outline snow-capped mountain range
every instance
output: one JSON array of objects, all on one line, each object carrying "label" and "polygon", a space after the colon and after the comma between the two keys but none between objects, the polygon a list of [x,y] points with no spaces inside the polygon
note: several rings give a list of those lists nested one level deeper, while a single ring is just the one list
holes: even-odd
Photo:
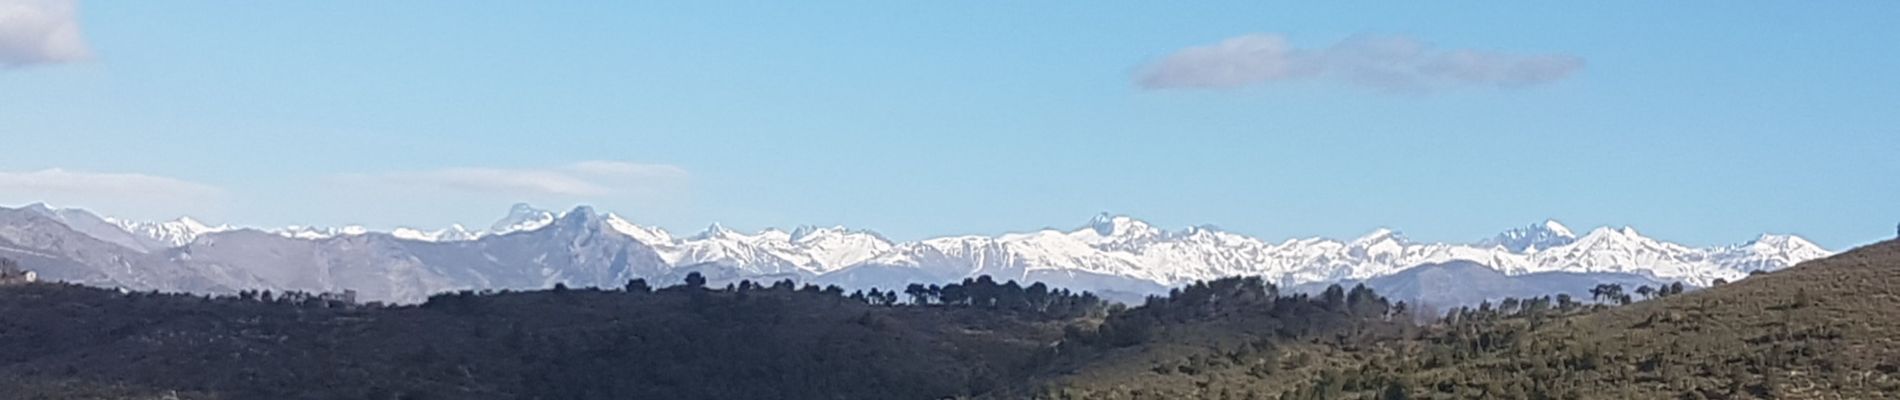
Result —
[{"label": "snow-capped mountain range", "polygon": [[[1269,241],[1205,226],[1168,231],[1130,217],[1102,214],[1073,230],[1050,229],[993,236],[955,236],[896,243],[873,232],[842,227],[805,227],[744,233],[715,224],[698,233],[681,236],[584,207],[561,213],[519,204],[486,230],[472,230],[458,225],[436,230],[402,228],[383,233],[359,227],[254,229],[207,225],[187,218],[157,223],[124,221],[76,209],[59,209],[37,204],[13,210],[51,219],[87,237],[150,256],[101,270],[156,262],[210,276],[209,292],[255,286],[316,290],[355,289],[339,282],[362,278],[338,275],[341,269],[371,275],[390,300],[414,301],[434,290],[528,288],[560,283],[613,286],[623,277],[674,278],[687,272],[702,272],[713,280],[794,279],[853,287],[898,287],[911,282],[941,283],[982,275],[1104,292],[1153,293],[1197,280],[1254,274],[1283,285],[1370,279],[1425,265],[1467,260],[1512,276],[1550,272],[1631,274],[1704,286],[1718,279],[1739,280],[1754,271],[1776,270],[1832,252],[1797,236],[1765,234],[1739,245],[1699,248],[1649,238],[1628,227],[1592,229],[1580,236],[1556,220],[1544,221],[1470,243],[1418,243],[1386,228],[1349,240],[1314,238]],[[322,276],[289,279],[256,255],[218,246],[240,241],[251,246],[304,246],[321,253]],[[28,249],[0,228],[0,252],[11,248],[36,254],[57,254],[59,249]],[[468,263],[486,263],[481,273],[457,270]],[[504,272],[521,279],[507,282],[495,276]],[[382,258],[357,259],[372,249]],[[549,257],[566,257],[556,267]]]}]

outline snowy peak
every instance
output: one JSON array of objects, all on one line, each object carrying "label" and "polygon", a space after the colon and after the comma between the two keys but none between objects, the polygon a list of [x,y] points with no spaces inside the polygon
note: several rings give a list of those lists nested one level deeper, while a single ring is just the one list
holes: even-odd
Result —
[{"label": "snowy peak", "polygon": [[1361,248],[1378,246],[1386,244],[1398,245],[1402,245],[1410,243],[1402,234],[1394,230],[1382,227],[1374,230],[1353,240],[1349,245],[1353,247]]},{"label": "snowy peak", "polygon": [[1619,228],[1604,226],[1593,229],[1584,235],[1579,241],[1589,241],[1593,242],[1604,241],[1634,241],[1648,239],[1644,237],[1632,227],[1624,226]]},{"label": "snowy peak", "polygon": [[1746,265],[1750,271],[1761,269],[1771,269],[1788,266],[1805,260],[1824,257],[1832,253],[1802,237],[1790,235],[1764,234],[1754,240],[1725,248],[1719,251],[1716,257],[1727,259],[1729,263]]},{"label": "snowy peak", "polygon": [[84,209],[54,207],[42,202],[23,206],[21,210],[36,213],[60,222],[75,230],[92,237],[143,252],[181,246],[189,243],[204,235],[237,229],[229,225],[208,225],[190,217],[182,217],[171,221],[155,222],[132,221],[100,216]]},{"label": "snowy peak", "polygon": [[1760,248],[1770,248],[1794,250],[1821,249],[1819,245],[1813,243],[1801,237],[1792,235],[1770,234],[1764,234],[1761,235],[1756,239],[1745,244]]},{"label": "snowy peak", "polygon": [[[1393,229],[1380,228],[1348,241],[1323,238],[1288,239],[1276,243],[1203,225],[1169,232],[1129,216],[1101,214],[1074,231],[1050,229],[990,236],[941,237],[895,243],[873,232],[842,227],[799,226],[789,232],[770,228],[751,235],[714,223],[701,233],[682,238],[584,205],[559,214],[519,203],[489,231],[474,231],[458,225],[431,231],[403,227],[388,233],[398,239],[418,241],[476,241],[523,230],[552,229],[555,235],[533,235],[523,239],[559,238],[525,250],[550,256],[577,249],[603,234],[629,238],[652,249],[665,269],[717,267],[739,278],[822,278],[890,287],[896,279],[958,279],[984,274],[1019,280],[1064,280],[1080,290],[1159,288],[1230,276],[1255,275],[1283,285],[1370,278],[1394,274],[1419,265],[1459,261],[1479,263],[1509,275],[1543,272],[1632,273],[1704,286],[1717,279],[1737,280],[1753,271],[1775,270],[1832,253],[1798,236],[1767,234],[1739,244],[1716,247],[1693,247],[1646,237],[1630,227],[1599,227],[1579,236],[1553,219],[1504,232],[1479,244],[1415,243]],[[232,229],[185,218],[164,222],[130,222],[38,204],[21,207],[21,211],[44,215],[86,235],[143,252],[187,245],[200,236]],[[315,240],[372,233],[361,226],[326,228],[295,226],[271,232],[293,239]]]},{"label": "snowy peak", "polygon": [[1555,246],[1540,252],[1563,251],[1626,252],[1636,252],[1648,249],[1662,250],[1666,247],[1673,248],[1687,248],[1682,246],[1667,244],[1660,241],[1643,236],[1633,228],[1626,226],[1619,228],[1606,226],[1593,229],[1581,237],[1576,239],[1569,244],[1561,246]]},{"label": "snowy peak", "polygon": [[1123,215],[1114,215],[1107,213],[1101,213],[1091,219],[1084,227],[1068,234],[1071,238],[1095,245],[1127,246],[1137,242],[1153,241],[1166,235],[1165,232],[1145,222]]},{"label": "snowy peak", "polygon": [[43,202],[36,202],[21,207],[20,210],[28,211],[47,216],[54,216],[59,209],[57,209]]},{"label": "snowy peak", "polygon": [[537,208],[525,203],[519,203],[512,206],[506,216],[491,225],[489,231],[494,234],[502,234],[539,229],[553,222],[557,216],[554,212]]},{"label": "snowy peak", "polygon": [[880,234],[867,230],[854,230],[841,226],[821,227],[810,225],[800,225],[792,230],[789,235],[789,240],[796,242],[831,240],[835,238],[853,236],[865,236],[874,237],[878,240],[885,241]]},{"label": "snowy peak", "polygon": [[450,227],[434,231],[423,231],[411,228],[398,228],[392,231],[391,235],[399,239],[432,242],[450,242],[475,240],[481,237],[480,233],[471,231],[459,224],[452,224]]},{"label": "snowy peak", "polygon": [[1101,213],[1090,220],[1088,227],[1100,236],[1107,237],[1150,237],[1160,232],[1148,223],[1123,215],[1113,215],[1106,213]]},{"label": "snowy peak", "polygon": [[1574,238],[1575,236],[1569,228],[1554,219],[1548,219],[1542,223],[1542,231],[1557,237]]},{"label": "snowy peak", "polygon": [[1479,242],[1479,247],[1494,247],[1501,246],[1513,252],[1522,253],[1533,252],[1540,249],[1544,249],[1571,244],[1577,240],[1577,236],[1565,225],[1553,219],[1548,219],[1544,222],[1506,231],[1486,240]]},{"label": "snowy peak", "polygon": [[288,238],[308,240],[319,240],[368,234],[371,230],[359,225],[350,225],[339,227],[322,227],[294,225],[273,230],[269,232]]},{"label": "snowy peak", "polygon": [[152,238],[167,244],[171,247],[181,246],[189,243],[204,235],[236,229],[229,225],[212,226],[201,222],[189,217],[182,217],[175,220],[163,222],[151,223],[124,221],[114,221],[130,232]]},{"label": "snowy peak", "polygon": [[565,226],[584,226],[600,222],[601,216],[590,206],[581,205],[574,208],[560,216],[559,223]]},{"label": "snowy peak", "polygon": [[715,222],[691,238],[693,240],[726,239],[731,239],[743,236],[737,232],[724,226],[721,223]]},{"label": "snowy peak", "polygon": [[615,231],[629,236],[649,246],[670,244],[676,240],[665,230],[659,228],[639,226],[614,213],[609,213],[604,216],[604,221],[609,228]]}]

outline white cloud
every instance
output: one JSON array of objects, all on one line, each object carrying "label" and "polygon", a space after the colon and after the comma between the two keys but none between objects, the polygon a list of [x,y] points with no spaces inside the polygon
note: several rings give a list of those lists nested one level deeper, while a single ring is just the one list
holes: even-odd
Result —
[{"label": "white cloud", "polygon": [[86,59],[91,55],[82,35],[77,17],[75,0],[0,0],[0,67],[19,67],[31,65],[70,62]]},{"label": "white cloud", "polygon": [[129,216],[153,217],[174,216],[179,212],[205,212],[215,209],[225,196],[225,190],[214,186],[175,178],[132,173],[110,173],[75,171],[54,168],[36,171],[18,172],[0,171],[0,201],[9,204],[22,204],[40,202],[125,213]]},{"label": "white cloud", "polygon": [[1442,49],[1405,36],[1356,36],[1324,48],[1302,49],[1291,45],[1285,37],[1275,34],[1251,34],[1231,38],[1212,44],[1186,48],[1141,68],[1134,82],[1143,89],[1208,89],[1233,88],[1269,82],[1326,79],[1397,92],[1421,92],[1464,86],[1516,87],[1548,83],[1567,78],[1583,67],[1584,61],[1578,57],[1561,54],[1522,55],[1471,49]]},{"label": "white cloud", "polygon": [[686,180],[688,173],[679,167],[668,165],[644,164],[615,161],[584,161],[551,168],[510,168],[462,167],[374,174],[358,174],[341,176],[346,181],[381,183],[412,189],[438,189],[452,191],[529,196],[546,196],[584,198],[595,198],[648,193],[677,186]]}]

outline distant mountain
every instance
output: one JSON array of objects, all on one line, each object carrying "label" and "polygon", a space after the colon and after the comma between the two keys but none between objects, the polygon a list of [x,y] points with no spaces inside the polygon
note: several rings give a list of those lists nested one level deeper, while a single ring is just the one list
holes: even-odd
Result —
[{"label": "distant mountain", "polygon": [[1545,222],[1511,230],[1501,233],[1493,238],[1477,243],[1482,247],[1501,246],[1514,252],[1533,252],[1537,250],[1567,245],[1575,242],[1577,238],[1567,227],[1555,220],[1546,220]]},{"label": "distant mountain", "polygon": [[[1668,285],[1669,281],[1638,274],[1616,273],[1541,272],[1517,275],[1507,275],[1495,269],[1470,261],[1459,260],[1450,262],[1421,265],[1398,272],[1361,281],[1339,282],[1346,286],[1361,283],[1390,299],[1424,307],[1440,309],[1462,305],[1472,305],[1487,301],[1495,302],[1507,298],[1526,298],[1567,294],[1580,301],[1592,300],[1589,290],[1599,284],[1619,284],[1630,290],[1646,285],[1656,287]],[[1295,292],[1320,293],[1328,283],[1311,283],[1295,288]]]},{"label": "distant mountain", "polygon": [[53,208],[43,203],[36,203],[23,207],[20,211],[35,213],[55,220],[75,230],[98,239],[143,252],[181,246],[204,234],[227,231],[236,229],[228,225],[210,226],[186,216],[171,221],[155,222],[131,221],[99,216],[85,210]]},{"label": "distant mountain", "polygon": [[[1472,244],[1413,242],[1394,230],[1380,229],[1350,241],[1310,238],[1271,242],[1205,225],[1169,231],[1127,216],[1100,214],[1074,230],[1051,229],[994,236],[957,236],[895,243],[874,232],[840,227],[805,227],[744,233],[717,225],[684,237],[585,207],[558,213],[520,203],[485,231],[457,226],[431,230],[401,228],[386,233],[354,226],[337,228],[295,227],[266,230],[207,225],[187,218],[161,223],[128,222],[73,209],[36,205],[0,211],[0,248],[38,262],[47,277],[68,277],[77,282],[142,290],[231,291],[245,288],[316,291],[358,290],[363,299],[412,302],[444,290],[540,288],[563,282],[571,286],[616,286],[636,277],[667,283],[697,271],[716,286],[736,281],[786,279],[859,288],[895,288],[910,283],[942,283],[983,275],[1135,298],[1199,280],[1242,275],[1259,276],[1283,286],[1350,281],[1395,282],[1417,266],[1452,263],[1475,265],[1516,281],[1546,281],[1556,273],[1625,275],[1705,287],[1716,279],[1737,280],[1754,271],[1771,271],[1832,253],[1796,236],[1768,235],[1730,247],[1696,248],[1648,238],[1629,228],[1598,228],[1578,237],[1556,220],[1530,225]],[[67,237],[71,240],[30,240],[47,236]],[[1435,285],[1425,292],[1458,290]]]}]

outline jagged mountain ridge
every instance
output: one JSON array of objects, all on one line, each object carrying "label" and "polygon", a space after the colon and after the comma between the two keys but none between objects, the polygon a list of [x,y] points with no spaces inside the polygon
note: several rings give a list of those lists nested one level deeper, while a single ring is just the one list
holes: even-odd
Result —
[{"label": "jagged mountain ridge", "polygon": [[[404,228],[383,234],[358,227],[261,230],[218,227],[165,231],[166,237],[117,223],[129,240],[108,230],[72,228],[84,235],[152,256],[112,267],[122,269],[153,263],[211,275],[203,288],[129,284],[117,279],[93,279],[97,283],[161,290],[226,290],[249,287],[322,291],[355,289],[372,299],[415,301],[441,290],[545,287],[557,283],[584,286],[613,286],[635,277],[669,281],[689,272],[702,272],[716,284],[739,279],[793,279],[858,287],[895,287],[912,282],[943,282],[984,275],[1101,292],[1154,293],[1187,282],[1239,275],[1259,275],[1284,285],[1368,279],[1390,275],[1420,265],[1469,260],[1511,276],[1547,272],[1632,274],[1705,286],[1717,279],[1737,280],[1755,270],[1774,270],[1832,253],[1796,236],[1769,235],[1738,245],[1700,249],[1647,238],[1628,228],[1599,228],[1579,237],[1556,221],[1548,221],[1472,244],[1415,243],[1394,231],[1381,229],[1350,241],[1314,238],[1270,242],[1204,225],[1170,232],[1129,217],[1102,214],[1074,231],[1052,229],[995,236],[958,236],[897,243],[869,231],[815,227],[742,233],[716,224],[702,232],[684,237],[582,207],[562,214],[518,204],[488,230],[473,231],[457,226],[435,231]],[[40,206],[10,211],[59,216],[60,224],[82,225],[89,212]],[[275,254],[228,250],[234,248],[283,248]]]}]

